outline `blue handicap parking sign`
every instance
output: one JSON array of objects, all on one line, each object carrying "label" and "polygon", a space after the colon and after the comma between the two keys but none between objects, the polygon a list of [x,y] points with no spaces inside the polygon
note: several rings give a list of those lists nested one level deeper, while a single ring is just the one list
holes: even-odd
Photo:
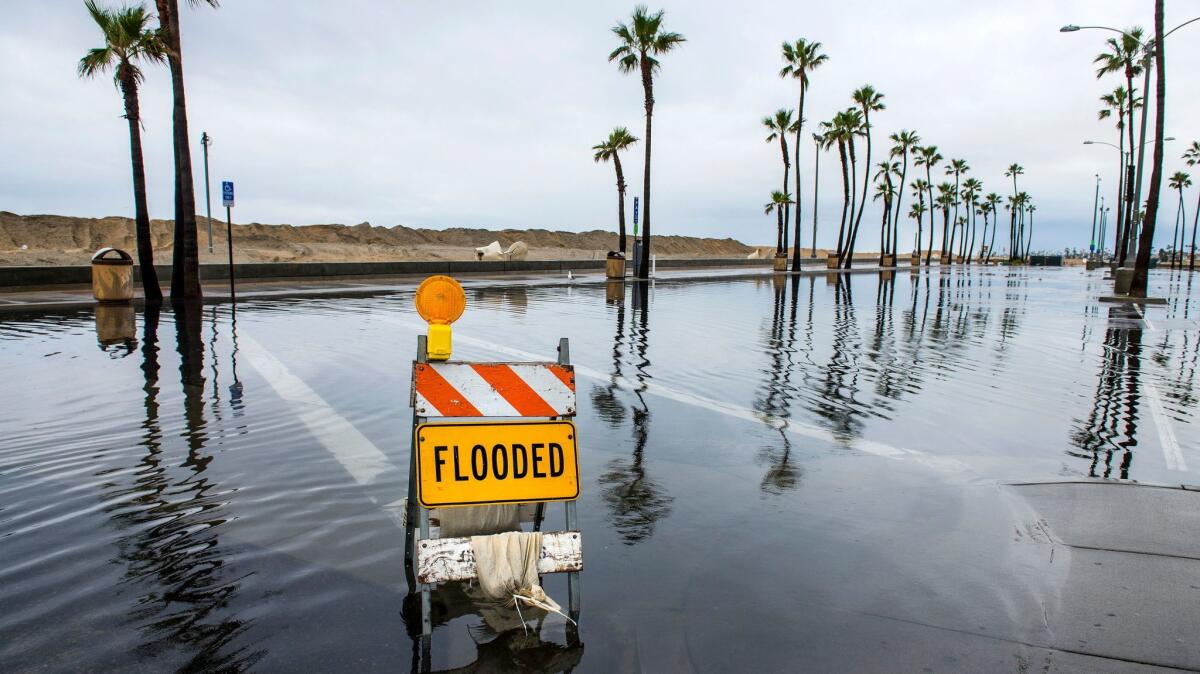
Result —
[{"label": "blue handicap parking sign", "polygon": [[231,181],[222,181],[222,194],[223,206],[228,207],[234,207],[234,183]]}]

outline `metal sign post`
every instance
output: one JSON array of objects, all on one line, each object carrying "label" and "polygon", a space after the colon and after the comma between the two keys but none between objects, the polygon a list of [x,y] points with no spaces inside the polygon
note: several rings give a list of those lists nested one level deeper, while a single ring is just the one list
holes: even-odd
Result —
[{"label": "metal sign post", "polygon": [[213,242],[210,188],[208,154],[208,149],[212,143],[212,138],[206,132],[202,132],[201,142],[203,147],[204,169],[205,191],[207,220],[208,248],[210,254],[213,253]]},{"label": "metal sign post", "polygon": [[228,257],[228,270],[231,300],[236,302],[235,283],[233,261],[232,238],[231,209],[235,203],[234,183],[231,181],[222,181],[222,196],[223,204],[227,211],[227,235]]}]

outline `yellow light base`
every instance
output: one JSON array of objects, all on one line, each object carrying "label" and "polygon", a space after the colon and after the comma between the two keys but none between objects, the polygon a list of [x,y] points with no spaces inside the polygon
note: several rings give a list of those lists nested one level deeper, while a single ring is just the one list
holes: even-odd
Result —
[{"label": "yellow light base", "polygon": [[447,324],[431,324],[428,326],[427,341],[427,358],[432,361],[444,361],[449,359],[451,355],[451,327]]}]

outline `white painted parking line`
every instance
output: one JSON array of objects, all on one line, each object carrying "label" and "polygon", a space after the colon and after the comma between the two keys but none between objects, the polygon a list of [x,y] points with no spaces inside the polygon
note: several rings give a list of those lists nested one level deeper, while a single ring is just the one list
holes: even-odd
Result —
[{"label": "white painted parking line", "polygon": [[1189,470],[1169,419],[1166,415],[1158,389],[1151,381],[1146,384],[1146,392],[1151,412],[1151,416],[1154,421],[1161,441],[1161,445],[1167,467],[1170,470],[1185,472]]},{"label": "white painted parking line", "polygon": [[291,410],[325,448],[344,468],[359,485],[372,484],[380,474],[395,468],[388,460],[385,454],[344,417],[338,413],[308,385],[292,373],[262,345],[251,337],[241,336],[239,340],[240,351],[282,399],[289,403]]}]

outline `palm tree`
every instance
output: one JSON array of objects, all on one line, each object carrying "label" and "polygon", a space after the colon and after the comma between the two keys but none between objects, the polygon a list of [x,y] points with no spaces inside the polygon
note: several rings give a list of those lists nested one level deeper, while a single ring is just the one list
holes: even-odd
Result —
[{"label": "palm tree", "polygon": [[940,257],[942,264],[948,264],[953,262],[952,251],[947,259],[947,251],[950,244],[950,238],[952,234],[950,231],[950,213],[951,207],[956,199],[954,192],[954,185],[948,182],[944,182],[937,185],[938,195],[934,203],[942,209],[944,217],[942,246]]},{"label": "palm tree", "polygon": [[986,213],[989,209],[992,214],[992,230],[991,237],[988,244],[988,251],[985,260],[985,264],[989,263],[994,250],[995,237],[999,222],[997,206],[1002,202],[1002,198],[999,194],[992,192],[985,196],[985,230],[986,228]]},{"label": "palm tree", "polygon": [[114,85],[121,90],[129,132],[135,205],[135,232],[141,282],[146,303],[158,305],[163,297],[154,265],[153,248],[147,204],[145,172],[142,147],[138,90],[144,74],[138,65],[139,61],[161,63],[165,58],[164,46],[157,32],[146,28],[150,18],[143,5],[128,6],[118,10],[100,9],[93,0],[86,0],[85,7],[100,29],[105,42],[103,47],[91,49],[78,63],[79,77],[91,77],[109,70],[114,70]]},{"label": "palm tree", "polygon": [[[1104,41],[1108,51],[1098,54],[1093,61],[1098,66],[1096,75],[1098,79],[1108,74],[1123,73],[1126,79],[1127,99],[1127,123],[1129,145],[1132,159],[1132,151],[1134,147],[1134,101],[1136,97],[1136,91],[1133,86],[1133,78],[1143,73],[1143,28],[1135,26],[1117,37]],[[1119,218],[1118,230],[1123,234],[1119,237],[1118,264],[1124,266],[1130,229],[1134,220],[1133,208],[1127,208],[1123,218]]]},{"label": "palm tree", "polygon": [[1186,213],[1183,194],[1184,189],[1193,186],[1188,173],[1178,171],[1168,178],[1168,187],[1177,190],[1179,195],[1175,231],[1173,232],[1172,245],[1176,250],[1172,258],[1172,268],[1182,268],[1182,258],[1184,247],[1184,235],[1186,231]]},{"label": "palm tree", "polygon": [[1029,230],[1024,245],[1024,252],[1026,257],[1030,255],[1032,240],[1032,236],[1034,224],[1034,220],[1033,215],[1036,210],[1036,205],[1032,203],[1032,199],[1026,194],[1026,205],[1025,210],[1029,217]]},{"label": "palm tree", "polygon": [[[1197,224],[1200,224],[1200,192],[1197,193],[1197,206],[1194,210],[1194,219],[1189,258],[1189,272],[1194,271],[1195,265],[1195,254],[1197,235]],[[1184,153],[1183,158],[1189,167],[1193,167],[1200,163],[1200,141],[1193,141],[1192,143]]]},{"label": "palm tree", "polygon": [[852,97],[853,101],[858,104],[863,116],[862,134],[866,136],[866,156],[864,166],[864,170],[862,196],[851,237],[850,252],[846,259],[845,268],[851,268],[854,248],[866,203],[869,184],[872,148],[870,121],[869,115],[871,111],[881,111],[887,108],[883,101],[884,95],[878,92],[870,85],[866,84],[853,92]]},{"label": "palm tree", "polygon": [[[796,171],[795,179],[796,211],[794,226],[794,242],[792,266],[794,270],[800,270],[801,248],[801,214],[802,200],[800,162],[800,136],[804,119],[805,97],[809,82],[809,74],[827,61],[828,57],[820,52],[822,46],[820,42],[809,42],[801,37],[793,44],[783,43],[782,52],[785,65],[780,72],[780,77],[793,77],[800,80],[800,89],[794,147]],[[815,226],[815,205],[814,207],[814,230]],[[814,251],[815,249],[815,231],[814,233]]]},{"label": "palm tree", "polygon": [[924,199],[925,192],[921,190],[916,190],[914,182],[914,196],[919,200],[910,206],[908,217],[914,220],[917,225],[914,252],[919,264],[920,252],[920,234],[925,210]]},{"label": "palm tree", "polygon": [[619,152],[625,150],[639,140],[631,135],[626,127],[616,127],[602,143],[593,146],[594,159],[597,163],[612,160],[615,166],[618,196],[619,252],[623,258],[626,251],[626,234],[624,200],[626,186],[619,157]]},{"label": "palm tree", "polygon": [[889,225],[891,224],[892,204],[896,191],[891,177],[899,172],[899,166],[894,162],[881,162],[877,165],[875,178],[877,185],[873,200],[883,200],[883,207],[881,217],[880,242],[880,255],[878,264],[883,267],[885,256],[889,255],[888,245],[890,239]]},{"label": "palm tree", "polygon": [[645,135],[644,179],[642,204],[643,216],[643,237],[642,258],[639,265],[639,278],[648,279],[650,263],[650,237],[651,231],[650,204],[653,97],[653,76],[661,64],[655,56],[660,56],[674,49],[686,39],[681,34],[662,30],[664,12],[660,10],[652,15],[644,5],[637,5],[634,10],[629,24],[620,23],[611,29],[621,43],[609,54],[608,61],[617,61],[620,72],[625,73],[640,72],[644,93]]},{"label": "palm tree", "polygon": [[[929,192],[929,184],[925,179],[919,178],[912,183],[913,196],[918,200],[918,208],[912,209],[920,212],[922,217],[927,210],[926,203],[926,196]],[[920,241],[920,237],[923,227],[923,220],[918,219],[917,224],[917,244],[915,250],[919,258],[921,252]],[[928,257],[926,263],[928,266]],[[910,218],[912,214],[910,210]]]},{"label": "palm tree", "polygon": [[963,242],[965,250],[963,255],[965,263],[970,264],[972,260],[975,243],[976,220],[975,219],[978,193],[982,190],[982,183],[978,179],[969,178],[963,182],[960,195],[967,208],[966,216],[970,221],[970,241],[968,245],[965,229]]},{"label": "palm tree", "polygon": [[891,134],[889,138],[894,143],[889,153],[890,157],[902,156],[902,166],[900,176],[900,182],[897,188],[895,214],[893,221],[897,226],[893,226],[892,254],[896,255],[898,240],[898,225],[900,221],[902,195],[905,188],[906,175],[909,155],[910,151],[917,147],[920,142],[920,136],[915,132],[904,129],[899,132]]},{"label": "palm tree", "polygon": [[[954,175],[955,179],[953,196],[954,204],[954,222],[957,224],[959,215],[959,198],[960,178],[963,173],[970,171],[966,161],[961,159],[951,159],[945,169],[945,175]],[[954,251],[950,249],[950,253],[953,257]],[[946,245],[944,240],[943,245]]]},{"label": "palm tree", "polygon": [[777,216],[778,225],[777,232],[777,251],[781,249],[784,244],[784,214],[789,205],[793,203],[790,195],[785,192],[778,190],[771,192],[771,200],[764,206],[764,213],[770,215],[773,211]]},{"label": "palm tree", "polygon": [[1164,35],[1164,0],[1155,0],[1155,36],[1152,49],[1155,72],[1155,105],[1154,146],[1148,196],[1143,224],[1137,243],[1133,275],[1130,283],[1129,296],[1145,298],[1148,286],[1148,271],[1159,205],[1162,180],[1165,122],[1166,87]]},{"label": "palm tree", "polygon": [[[787,143],[787,134],[795,131],[799,127],[799,123],[792,120],[793,111],[781,108],[775,112],[773,116],[767,116],[762,119],[762,123],[769,132],[765,142],[779,141],[784,169],[783,176],[783,193],[787,190],[790,165]],[[786,256],[786,247],[787,235],[786,226],[789,219],[789,207],[785,205],[783,214],[784,228],[781,241],[777,247],[776,256]]]},{"label": "palm tree", "polygon": [[[173,134],[175,181],[175,211],[173,265],[171,294],[172,299],[197,300],[202,297],[199,274],[199,257],[195,211],[194,181],[191,162],[179,22],[178,0],[155,0],[160,27],[160,35],[164,43],[172,81],[173,109]],[[219,0],[202,0],[215,8]]]},{"label": "palm tree", "polygon": [[[1101,96],[1100,101],[1105,105],[1098,112],[1098,119],[1102,120],[1110,118],[1115,110],[1117,117],[1117,123],[1119,156],[1117,191],[1118,223],[1122,222],[1122,217],[1124,213],[1125,201],[1123,195],[1125,175],[1125,168],[1124,131],[1126,124],[1125,112],[1129,97],[1128,91],[1120,85],[1112,93]],[[1135,108],[1141,105],[1136,99],[1133,104]]]},{"label": "palm tree", "polygon": [[[1016,243],[1017,229],[1016,217],[1018,209],[1010,209],[1011,214],[1010,229],[1010,261],[1016,261],[1017,249]],[[1023,174],[1023,168],[1019,164],[1013,163],[1006,170],[1004,175],[1013,179],[1013,194],[1010,200],[1010,204],[1015,201],[1018,193],[1017,184],[1017,177]]]},{"label": "palm tree", "polygon": [[932,182],[931,171],[943,158],[934,145],[920,147],[915,150],[917,155],[915,162],[916,166],[924,166],[926,171],[925,183],[927,190],[930,218],[930,240],[926,255],[926,264],[930,265],[933,246],[934,231],[933,210]]}]

